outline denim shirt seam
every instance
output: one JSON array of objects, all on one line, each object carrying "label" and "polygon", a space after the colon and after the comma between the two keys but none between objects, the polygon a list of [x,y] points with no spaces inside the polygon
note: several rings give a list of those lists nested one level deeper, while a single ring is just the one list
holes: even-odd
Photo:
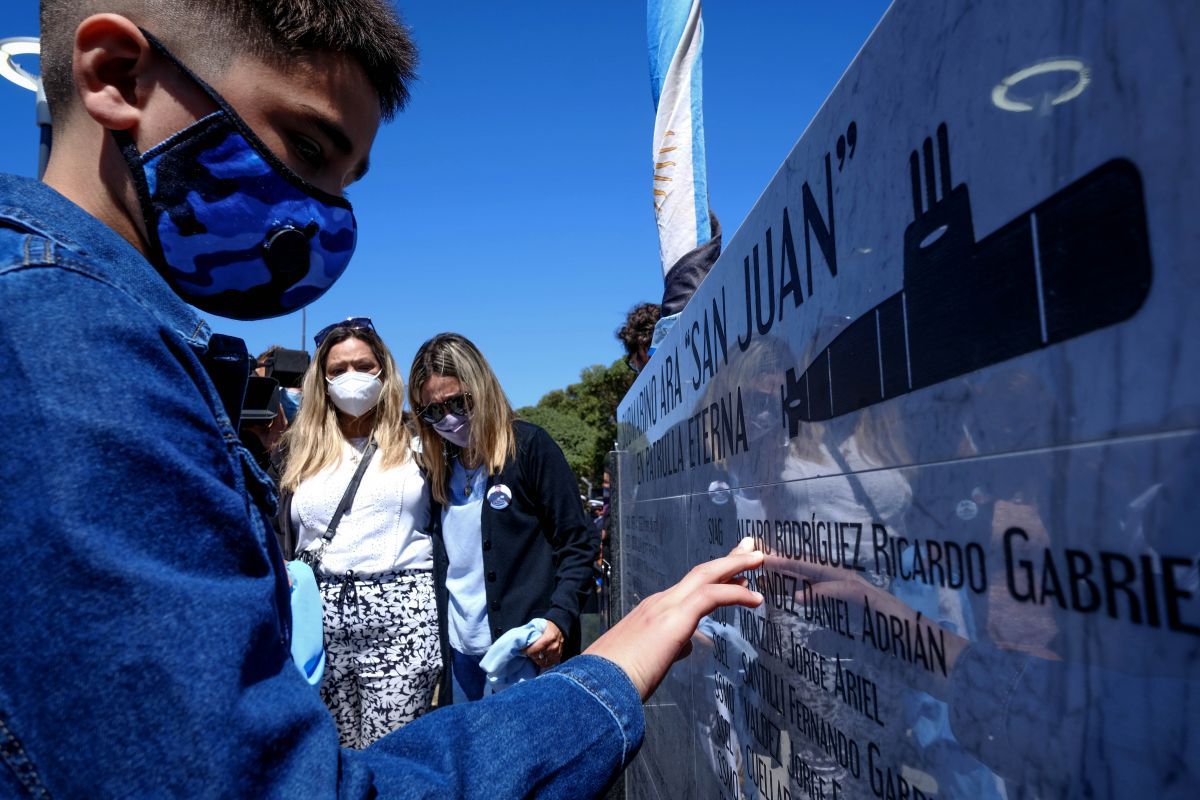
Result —
[{"label": "denim shirt seam", "polygon": [[30,236],[25,236],[22,244],[23,256],[23,266],[29,266],[36,264],[54,264],[54,251],[52,241],[47,239],[40,239],[46,242],[46,246],[42,248],[43,252],[43,258],[35,261],[31,251],[31,245],[34,241],[38,241],[40,237]]},{"label": "denim shirt seam", "polygon": [[146,303],[134,292],[105,276],[96,273],[88,262],[76,259],[69,255],[56,255],[54,263],[70,267],[101,282],[122,293],[138,305],[145,309],[156,319],[175,332],[199,355],[207,349],[207,340],[201,336],[208,326],[202,318],[196,316],[190,332],[186,332],[173,325],[170,320],[160,316],[154,307]]},{"label": "denim shirt seam", "polygon": [[622,737],[622,746],[621,763],[623,767],[627,762],[630,746],[629,738],[616,712],[606,700],[588,686],[577,680],[574,675],[567,673],[555,673],[554,677],[561,677],[573,683],[602,705],[612,719]]},{"label": "denim shirt seam", "polygon": [[30,241],[36,239],[44,240],[53,245],[53,240],[34,232],[26,236],[23,245],[23,259],[21,263],[14,263],[0,266],[0,276],[37,268],[58,269],[92,279],[122,294],[144,309],[170,329],[174,331],[198,354],[203,353],[207,346],[202,336],[207,326],[204,320],[198,317],[189,332],[177,328],[167,320],[156,314],[155,309],[145,303],[133,292],[92,267],[87,261],[74,258],[51,246],[42,258],[33,259],[30,249]]},{"label": "denim shirt seam", "polygon": [[51,231],[43,220],[29,214],[25,209],[6,204],[0,206],[0,221],[9,220],[18,224],[32,235],[43,238],[84,254],[88,254],[87,248],[73,239],[59,231]]},{"label": "denim shirt seam", "polygon": [[[627,726],[622,720],[621,715],[613,702],[605,695],[609,693],[593,688],[590,684],[594,683],[594,676],[590,674],[590,668],[586,667],[588,657],[584,655],[581,663],[567,665],[574,668],[548,673],[548,675],[563,677],[578,686],[599,702],[605,709],[613,720],[622,736],[622,750],[621,765],[627,765],[632,747]],[[608,668],[619,674],[620,678],[631,692],[638,694],[637,690],[629,676],[619,667],[606,659],[595,656],[590,657],[600,659]]]},{"label": "denim shirt seam", "polygon": [[201,336],[207,327],[207,323],[202,318],[197,318],[195,325],[192,329],[191,333],[184,335],[182,330],[178,332],[183,335],[188,344],[194,348],[204,347],[204,340]]},{"label": "denim shirt seam", "polygon": [[33,762],[20,739],[11,728],[4,714],[0,710],[0,760],[4,761],[30,796],[36,798],[50,798],[51,795],[41,779],[36,766]]}]

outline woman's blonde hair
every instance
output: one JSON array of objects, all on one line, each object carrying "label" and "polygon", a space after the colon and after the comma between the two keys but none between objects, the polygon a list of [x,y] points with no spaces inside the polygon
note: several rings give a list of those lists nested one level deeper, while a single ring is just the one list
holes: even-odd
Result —
[{"label": "woman's blonde hair", "polygon": [[340,328],[334,330],[323,340],[303,378],[302,387],[303,397],[298,414],[284,435],[283,442],[287,456],[281,482],[283,490],[294,492],[300,483],[326,468],[340,463],[343,452],[343,437],[338,426],[337,411],[328,395],[325,364],[331,349],[338,344],[352,338],[366,342],[382,369],[379,378],[383,386],[378,402],[374,409],[373,437],[377,441],[382,458],[381,465],[385,469],[399,465],[410,458],[412,433],[403,420],[404,384],[390,351],[373,330]]},{"label": "woman's blonde hair", "polygon": [[434,499],[443,504],[449,503],[447,450],[443,445],[443,440],[433,427],[422,418],[421,389],[429,379],[436,375],[456,378],[469,396],[471,419],[468,443],[462,454],[468,464],[486,465],[489,475],[497,474],[516,453],[516,442],[514,429],[515,414],[492,368],[477,347],[462,335],[442,332],[422,344],[414,358],[409,378],[409,398],[423,446],[418,458],[428,473],[428,479]]}]

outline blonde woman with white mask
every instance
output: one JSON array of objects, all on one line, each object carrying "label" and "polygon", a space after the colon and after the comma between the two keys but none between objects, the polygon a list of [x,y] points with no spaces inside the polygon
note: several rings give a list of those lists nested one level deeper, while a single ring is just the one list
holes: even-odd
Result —
[{"label": "blonde woman with white mask", "polygon": [[285,438],[286,462],[283,475],[280,523],[286,556],[312,564],[320,585],[324,609],[326,676],[320,692],[336,721],[342,746],[361,748],[428,711],[441,665],[432,572],[432,552],[428,529],[430,502],[425,479],[413,457],[414,439],[403,417],[404,385],[393,358],[368,319],[359,317],[329,326],[316,335],[316,354],[303,381],[303,403]]}]

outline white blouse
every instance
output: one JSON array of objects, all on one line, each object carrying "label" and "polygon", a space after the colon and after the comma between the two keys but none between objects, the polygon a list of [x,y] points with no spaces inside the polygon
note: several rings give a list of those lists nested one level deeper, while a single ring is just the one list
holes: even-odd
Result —
[{"label": "white blouse", "polygon": [[[342,575],[352,570],[357,575],[369,576],[400,570],[428,570],[432,568],[432,550],[430,538],[426,532],[430,502],[425,482],[413,458],[385,471],[381,467],[383,452],[379,449],[366,470],[349,511],[343,516],[333,539],[327,547],[321,561],[322,572]],[[368,440],[363,438],[344,442],[342,462],[303,481],[294,494],[291,509],[291,521],[298,531],[298,550],[311,550],[324,533],[357,467]]]}]

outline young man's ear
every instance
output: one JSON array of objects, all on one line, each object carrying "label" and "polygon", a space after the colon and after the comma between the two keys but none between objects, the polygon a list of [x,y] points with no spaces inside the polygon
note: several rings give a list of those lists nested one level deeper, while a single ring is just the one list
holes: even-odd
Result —
[{"label": "young man's ear", "polygon": [[83,20],[76,31],[73,61],[73,76],[81,104],[90,117],[105,128],[112,130],[130,130],[136,128],[144,105],[147,88],[146,76],[155,60],[153,48],[136,25],[125,17],[113,14],[98,14]]}]

